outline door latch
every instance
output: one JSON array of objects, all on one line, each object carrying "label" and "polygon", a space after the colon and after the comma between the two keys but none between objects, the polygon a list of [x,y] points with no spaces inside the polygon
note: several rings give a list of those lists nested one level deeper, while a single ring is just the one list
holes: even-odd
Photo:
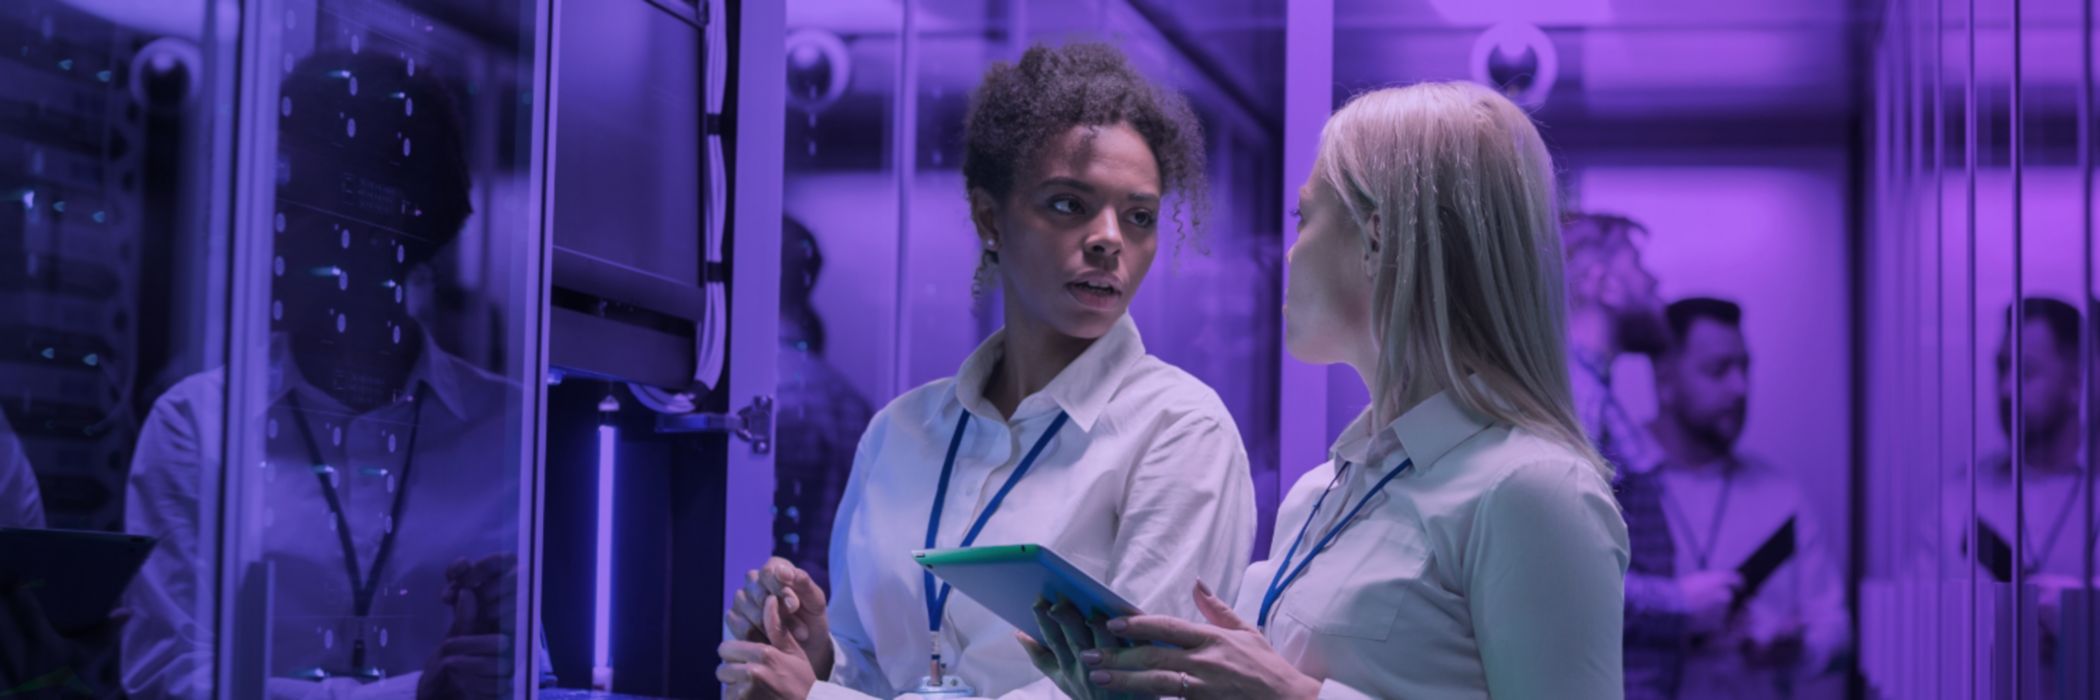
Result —
[{"label": "door latch", "polygon": [[726,433],[750,443],[755,454],[767,454],[772,450],[774,398],[761,395],[753,398],[749,405],[739,410],[733,415],[717,413],[696,413],[658,416],[656,432],[662,434],[695,433]]}]

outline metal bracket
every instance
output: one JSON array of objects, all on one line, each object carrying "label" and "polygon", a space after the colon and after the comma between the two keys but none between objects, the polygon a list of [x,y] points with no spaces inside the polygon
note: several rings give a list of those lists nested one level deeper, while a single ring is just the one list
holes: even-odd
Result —
[{"label": "metal bracket", "polygon": [[774,401],[772,397],[761,395],[753,398],[750,404],[731,415],[716,413],[695,413],[659,416],[655,431],[660,434],[701,433],[727,433],[750,443],[754,452],[758,454],[770,453],[772,445]]}]

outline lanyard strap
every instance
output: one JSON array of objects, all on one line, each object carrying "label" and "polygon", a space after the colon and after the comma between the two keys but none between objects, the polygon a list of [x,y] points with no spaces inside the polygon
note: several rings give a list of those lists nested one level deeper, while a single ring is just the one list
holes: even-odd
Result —
[{"label": "lanyard strap", "polygon": [[[1068,420],[1068,415],[1060,412],[977,517],[958,546],[963,547],[971,546],[1005,498],[1022,478],[1026,476],[1042,452]],[[959,450],[971,417],[968,411],[964,409],[952,438],[942,470],[930,514],[925,543],[927,550],[936,547],[944,504]],[[922,571],[928,616],[929,631],[937,636],[942,626],[942,618],[951,587],[944,583],[939,584],[936,594],[936,580],[930,571]],[[937,650],[933,657],[938,660]]]},{"label": "lanyard strap", "polygon": [[[2068,494],[2039,552],[2035,552],[2031,534],[2022,538],[2022,543],[2028,551],[2024,552],[2028,560],[2025,564],[2026,571],[2031,574],[2047,566],[2047,560],[2055,548],[2072,512],[2079,501],[2078,494],[2075,490]],[[2019,524],[2024,534],[2029,530],[2026,517],[2021,517]]]},{"label": "lanyard strap", "polygon": [[[414,404],[407,447],[391,506],[389,520],[384,531],[368,577],[361,573],[349,521],[329,469],[315,469],[321,490],[333,517],[346,572],[353,591],[353,615],[361,620],[369,616],[382,574],[389,558],[399,530],[419,433],[422,409],[428,398],[428,384],[419,385],[412,400]],[[325,467],[326,463],[295,391],[288,395],[294,418],[315,467]],[[352,667],[359,670],[364,666],[364,646],[361,631],[353,649]]]},{"label": "lanyard strap", "polygon": [[1722,465],[1722,484],[1710,517],[1707,533],[1703,543],[1695,538],[1691,517],[1675,498],[1665,498],[1665,504],[1682,524],[1692,547],[1697,569],[1701,571],[1708,570],[1712,553],[1717,547],[1718,539],[1730,501],[1735,465]]},{"label": "lanyard strap", "polygon": [[[1324,499],[1333,489],[1333,482],[1318,498],[1264,594],[1257,625],[1265,629],[1272,608],[1284,590],[1297,580],[1314,558],[1323,552],[1346,526],[1355,520],[1372,499],[1396,477],[1412,466],[1412,459],[1407,459],[1384,475],[1356,504],[1345,516],[1331,526],[1293,570],[1292,561],[1310,526],[1324,503]],[[1345,462],[1335,478],[1338,482],[1349,465]]]}]

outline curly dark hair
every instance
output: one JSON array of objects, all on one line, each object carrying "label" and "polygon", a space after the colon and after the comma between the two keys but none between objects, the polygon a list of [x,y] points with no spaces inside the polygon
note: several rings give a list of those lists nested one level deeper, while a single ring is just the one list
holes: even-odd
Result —
[{"label": "curly dark hair", "polygon": [[965,123],[965,154],[963,168],[966,190],[981,188],[1003,201],[1011,194],[1017,174],[1030,165],[1052,138],[1076,126],[1098,126],[1129,122],[1154,154],[1164,193],[1180,195],[1174,214],[1178,233],[1184,240],[1190,231],[1200,231],[1208,196],[1202,128],[1182,94],[1156,85],[1138,73],[1119,49],[1103,43],[1074,43],[1057,48],[1038,44],[1026,51],[1018,63],[998,62],[990,68],[972,97]]}]

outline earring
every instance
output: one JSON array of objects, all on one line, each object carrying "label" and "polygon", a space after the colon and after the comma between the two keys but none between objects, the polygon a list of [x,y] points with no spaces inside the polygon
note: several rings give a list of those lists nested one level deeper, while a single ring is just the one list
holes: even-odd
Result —
[{"label": "earring", "polygon": [[990,250],[991,244],[987,241],[987,249],[981,258],[972,280],[972,299],[981,299],[990,285],[993,266],[997,263],[996,254]]}]

